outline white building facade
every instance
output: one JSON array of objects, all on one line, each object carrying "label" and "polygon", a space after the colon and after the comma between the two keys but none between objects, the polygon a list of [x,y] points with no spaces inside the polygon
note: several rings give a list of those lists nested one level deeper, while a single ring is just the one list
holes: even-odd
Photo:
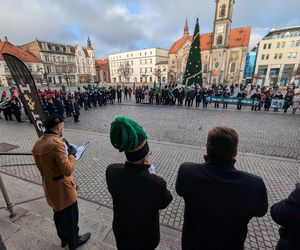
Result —
[{"label": "white building facade", "polygon": [[300,26],[296,26],[294,27],[290,27],[279,29],[275,29],[270,31],[260,42],[258,46],[258,50],[254,78],[257,84],[264,86],[272,86],[277,85],[285,86],[294,83],[300,87]]},{"label": "white building facade", "polygon": [[109,55],[109,62],[111,81],[114,83],[133,83],[150,84],[155,82],[156,76],[156,64],[162,61],[168,61],[168,50],[157,48],[150,48],[147,49],[117,53]]},{"label": "white building facade", "polygon": [[90,39],[88,39],[87,48],[84,48],[79,45],[75,46],[76,65],[77,73],[77,82],[80,83],[94,83],[96,79],[96,73],[95,62],[94,51],[92,47]]}]

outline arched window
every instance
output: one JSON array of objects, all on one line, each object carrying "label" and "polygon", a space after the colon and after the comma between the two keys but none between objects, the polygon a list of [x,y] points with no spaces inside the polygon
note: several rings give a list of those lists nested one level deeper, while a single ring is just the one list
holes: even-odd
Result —
[{"label": "arched window", "polygon": [[219,17],[225,17],[226,13],[226,5],[225,4],[221,6],[220,10]]},{"label": "arched window", "polygon": [[223,43],[223,39],[222,35],[219,35],[217,39],[217,45],[222,45]]},{"label": "arched window", "polygon": [[208,65],[206,64],[204,64],[203,69],[203,73],[207,73],[208,69]]},{"label": "arched window", "polygon": [[236,70],[236,62],[232,62],[230,66],[230,73],[234,73]]}]

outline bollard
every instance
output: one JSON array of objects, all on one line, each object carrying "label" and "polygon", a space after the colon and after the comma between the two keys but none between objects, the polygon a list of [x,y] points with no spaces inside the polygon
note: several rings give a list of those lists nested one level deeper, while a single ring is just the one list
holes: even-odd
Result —
[{"label": "bollard", "polygon": [[1,190],[6,203],[8,211],[10,212],[10,216],[8,217],[12,218],[16,216],[16,213],[13,212],[13,207],[8,196],[7,192],[0,174],[0,188]]}]

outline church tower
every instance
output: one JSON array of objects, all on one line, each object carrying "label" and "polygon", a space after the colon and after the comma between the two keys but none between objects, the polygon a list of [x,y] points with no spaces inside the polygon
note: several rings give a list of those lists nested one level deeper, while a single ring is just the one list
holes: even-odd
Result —
[{"label": "church tower", "polygon": [[189,32],[188,21],[186,17],[186,20],[184,28],[184,35],[182,36],[187,37],[189,36]]},{"label": "church tower", "polygon": [[88,36],[87,45],[87,51],[90,57],[93,58],[94,56],[94,51],[92,45],[92,43],[89,37]]},{"label": "church tower", "polygon": [[216,6],[214,23],[213,38],[212,42],[213,48],[227,48],[229,43],[229,38],[231,27],[233,10],[233,6],[235,2],[235,0],[216,0]]}]

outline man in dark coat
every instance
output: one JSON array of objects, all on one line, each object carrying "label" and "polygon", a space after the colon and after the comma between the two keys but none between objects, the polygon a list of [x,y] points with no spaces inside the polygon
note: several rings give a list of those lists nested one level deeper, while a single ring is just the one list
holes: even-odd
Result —
[{"label": "man in dark coat", "polygon": [[233,129],[222,127],[216,127],[209,132],[206,146],[207,148],[207,154],[204,164],[190,163],[183,163],[179,170],[176,185],[176,190],[178,194],[184,198],[185,204],[184,220],[182,236],[182,250],[196,250],[200,249],[211,250],[242,250],[247,234],[247,226],[252,217],[256,216],[261,217],[265,215],[268,209],[268,205],[266,189],[263,181],[260,177],[237,170],[234,166],[237,153],[238,137],[237,133]]},{"label": "man in dark coat", "polygon": [[118,115],[111,125],[110,137],[112,145],[121,152],[124,150],[127,160],[124,164],[112,164],[108,166],[106,173],[106,179],[109,192],[112,195],[114,216],[113,223],[113,230],[116,240],[118,250],[154,250],[158,245],[160,240],[159,217],[159,210],[166,208],[172,200],[172,195],[168,190],[164,179],[155,174],[155,167],[150,163],[149,156],[149,148],[146,134],[141,126],[134,121],[122,115]]},{"label": "man in dark coat", "polygon": [[274,221],[281,226],[279,230],[280,235],[280,239],[276,248],[276,250],[296,250],[300,249],[300,184],[298,183],[295,190],[290,194],[288,198],[283,200],[276,204],[271,207],[271,215]]}]

